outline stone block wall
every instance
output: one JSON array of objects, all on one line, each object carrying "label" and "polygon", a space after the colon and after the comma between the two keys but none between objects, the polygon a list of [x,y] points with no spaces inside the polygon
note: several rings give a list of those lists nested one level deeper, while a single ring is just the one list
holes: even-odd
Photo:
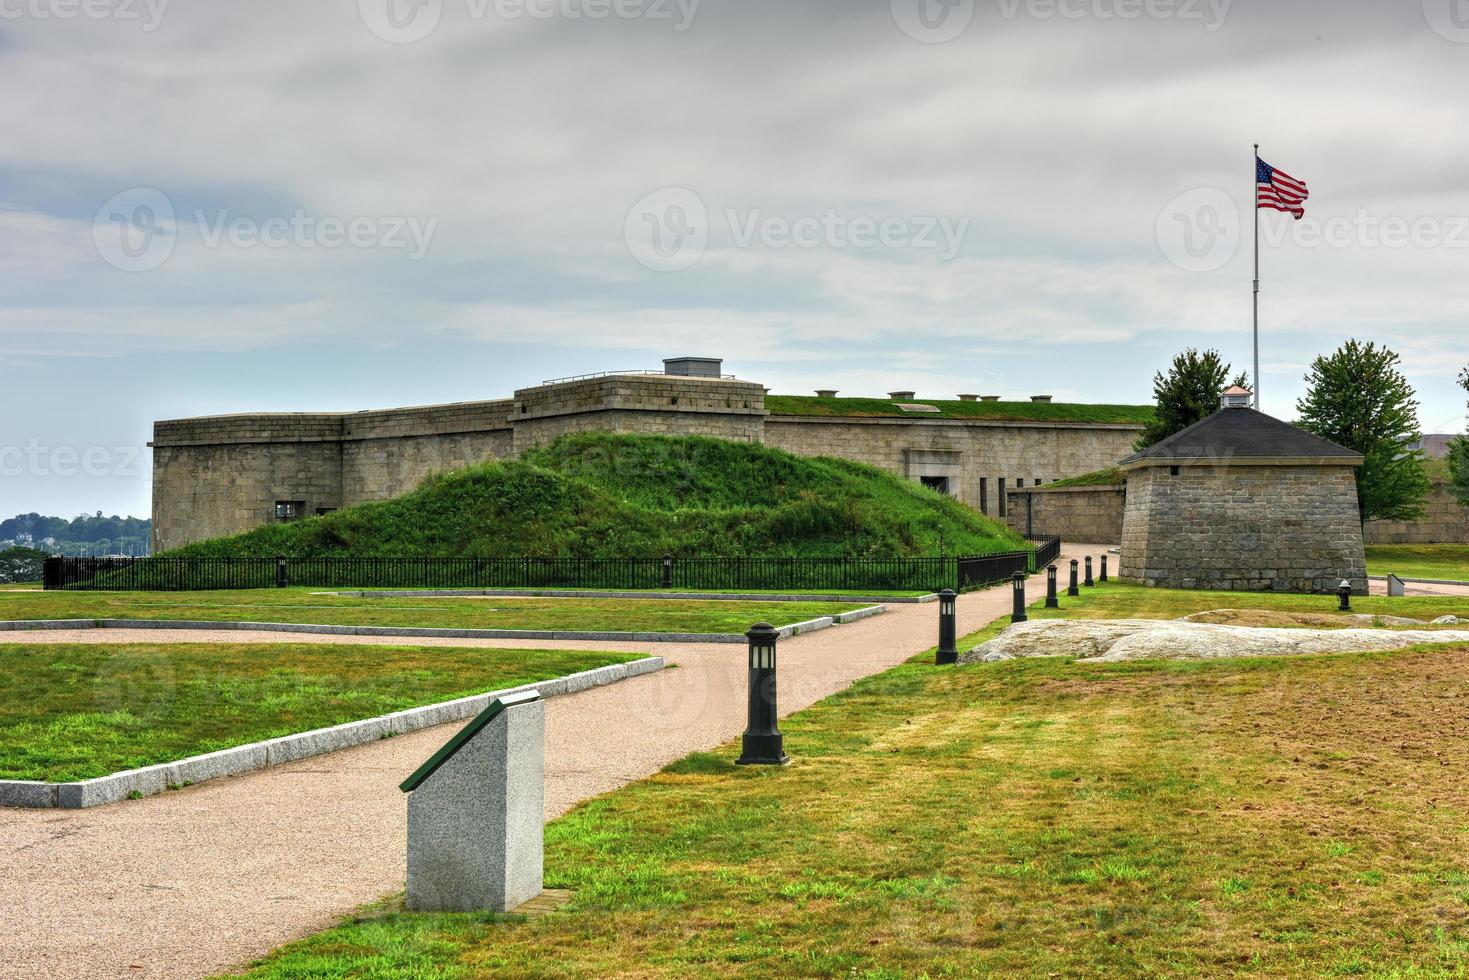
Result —
[{"label": "stone block wall", "polygon": [[1411,522],[1372,521],[1365,528],[1366,544],[1469,544],[1469,508],[1461,506],[1443,483],[1434,486],[1425,504],[1426,513],[1423,520]]},{"label": "stone block wall", "polygon": [[701,435],[737,441],[760,441],[765,417],[764,388],[758,384],[736,380],[658,375],[624,375],[547,385],[516,391],[510,417],[514,430],[514,452],[518,454],[569,433],[588,432],[616,432],[667,435]]},{"label": "stone block wall", "polygon": [[1021,534],[1057,534],[1067,543],[1118,544],[1122,539],[1125,494],[1124,487],[1120,486],[1037,488],[1009,491],[1009,503],[1006,521],[1011,528]]},{"label": "stone block wall", "polygon": [[1226,466],[1180,466],[1175,476],[1167,465],[1128,470],[1128,485],[1118,577],[1123,581],[1160,587],[1252,591],[1331,592],[1345,577],[1357,592],[1366,592],[1366,567],[1352,466],[1281,465],[1230,465]]},{"label": "stone block wall", "polygon": [[836,419],[772,416],[766,419],[764,437],[766,444],[805,456],[833,456],[871,464],[909,479],[925,476],[948,476],[950,494],[971,507],[995,517],[1009,517],[1008,491],[1022,484],[1030,487],[1111,466],[1131,452],[1139,427],[1126,425],[1001,422],[911,418]]}]

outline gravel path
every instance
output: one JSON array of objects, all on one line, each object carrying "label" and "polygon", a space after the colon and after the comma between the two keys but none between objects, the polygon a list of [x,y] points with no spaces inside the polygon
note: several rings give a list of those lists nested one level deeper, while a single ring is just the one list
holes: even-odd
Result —
[{"label": "gravel path", "polygon": [[[283,943],[330,925],[343,913],[404,887],[406,804],[396,785],[463,723],[459,723],[143,799],[83,811],[0,809],[0,976],[36,978],[188,978],[231,969]],[[547,701],[546,816],[555,817],[582,801],[646,776],[692,751],[712,749],[739,735],[745,724],[745,650],[729,644],[651,644],[414,639],[412,645],[643,650],[668,658],[669,670]],[[937,605],[892,605],[885,615],[780,642],[781,714],[788,714],[919,653],[936,642]],[[152,633],[89,630],[15,636],[13,642],[281,642],[280,634],[212,631]],[[959,635],[978,629],[1010,609],[1010,588],[1005,586],[960,598]],[[382,638],[301,635],[291,642],[382,643]],[[1068,546],[1063,559],[1104,553],[1102,547]],[[1030,579],[1030,596],[1044,593],[1044,578]]]}]

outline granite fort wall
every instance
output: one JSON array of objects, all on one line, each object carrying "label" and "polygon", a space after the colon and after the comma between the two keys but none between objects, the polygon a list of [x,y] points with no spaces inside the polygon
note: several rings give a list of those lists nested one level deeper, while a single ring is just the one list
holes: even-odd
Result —
[{"label": "granite fort wall", "polygon": [[415,489],[427,476],[490,460],[510,458],[568,433],[594,431],[708,436],[739,441],[759,441],[803,455],[835,456],[873,464],[906,478],[944,477],[952,496],[995,516],[1008,512],[1005,490],[1023,483],[1031,486],[1112,465],[1131,450],[1137,426],[902,418],[833,420],[766,416],[763,385],[734,379],[651,375],[620,375],[544,385],[517,391],[512,399],[352,413],[266,414],[160,421],[154,427],[154,549],[163,551],[206,538],[237,533],[274,522],[276,501],[300,501],[306,514],[397,496]]},{"label": "granite fort wall", "polygon": [[1114,544],[1122,540],[1125,492],[1121,485],[1047,488],[1034,488],[1008,491],[1007,524],[1021,534],[1058,534],[1067,542]]},{"label": "granite fort wall", "polygon": [[865,462],[913,480],[925,476],[948,477],[950,494],[975,509],[994,516],[1009,516],[1008,490],[1022,483],[1033,486],[1111,466],[1131,452],[1139,427],[1126,425],[997,422],[912,418],[836,419],[772,416],[766,419],[764,441],[769,445],[807,456],[831,456]]},{"label": "granite fort wall", "polygon": [[1406,522],[1372,521],[1365,528],[1366,544],[1469,544],[1469,509],[1459,504],[1443,483],[1434,486],[1425,504],[1425,517],[1420,521]]},{"label": "granite fort wall", "polygon": [[1366,589],[1366,569],[1352,466],[1272,465],[1232,465],[1228,466],[1181,466],[1174,476],[1167,465],[1130,470],[1118,576],[1124,581],[1171,588],[1308,592],[1333,591],[1344,577],[1360,592]]}]

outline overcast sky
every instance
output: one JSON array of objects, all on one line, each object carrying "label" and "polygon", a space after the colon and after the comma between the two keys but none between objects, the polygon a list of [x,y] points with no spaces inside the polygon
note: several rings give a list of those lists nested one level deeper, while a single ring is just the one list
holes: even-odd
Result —
[{"label": "overcast sky", "polygon": [[1063,400],[1149,402],[1151,374],[1183,346],[1219,347],[1237,368],[1249,368],[1253,152],[1311,186],[1304,222],[1270,212],[1262,223],[1263,408],[1290,419],[1309,360],[1353,336],[1393,346],[1419,392],[1426,431],[1462,431],[1465,397],[1453,378],[1469,360],[1469,110],[1469,0],[1272,2],[1264,0],[523,0],[0,0],[0,511],[148,513],[152,419],[255,410],[341,410],[499,397],[552,376],[655,365],[677,354],[724,356],[727,369],[787,394],[834,386],[846,394],[1050,393]]}]

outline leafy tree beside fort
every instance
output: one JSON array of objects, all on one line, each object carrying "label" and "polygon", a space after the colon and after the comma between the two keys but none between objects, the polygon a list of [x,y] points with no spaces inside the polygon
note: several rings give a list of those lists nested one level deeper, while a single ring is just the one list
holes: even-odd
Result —
[{"label": "leafy tree beside fort", "polygon": [[[1469,507],[1469,434],[1455,439],[1450,443],[1448,459],[1451,491],[1461,504]],[[1469,392],[1469,367],[1466,367],[1459,376],[1459,384]]]},{"label": "leafy tree beside fort", "polygon": [[1308,393],[1296,403],[1302,428],[1363,454],[1366,460],[1356,473],[1360,510],[1363,522],[1379,519],[1406,521],[1421,519],[1424,513],[1423,503],[1432,485],[1423,467],[1421,450],[1408,448],[1421,437],[1414,391],[1398,368],[1400,357],[1388,348],[1352,339],[1331,355],[1316,357],[1306,378]]},{"label": "leafy tree beside fort", "polygon": [[[1220,408],[1222,392],[1229,386],[1226,382],[1231,369],[1216,349],[1202,352],[1190,347],[1175,357],[1168,373],[1158,372],[1153,380],[1157,414],[1138,438],[1135,449],[1143,450],[1211,415]],[[1231,383],[1247,387],[1248,378],[1242,372]]]}]

